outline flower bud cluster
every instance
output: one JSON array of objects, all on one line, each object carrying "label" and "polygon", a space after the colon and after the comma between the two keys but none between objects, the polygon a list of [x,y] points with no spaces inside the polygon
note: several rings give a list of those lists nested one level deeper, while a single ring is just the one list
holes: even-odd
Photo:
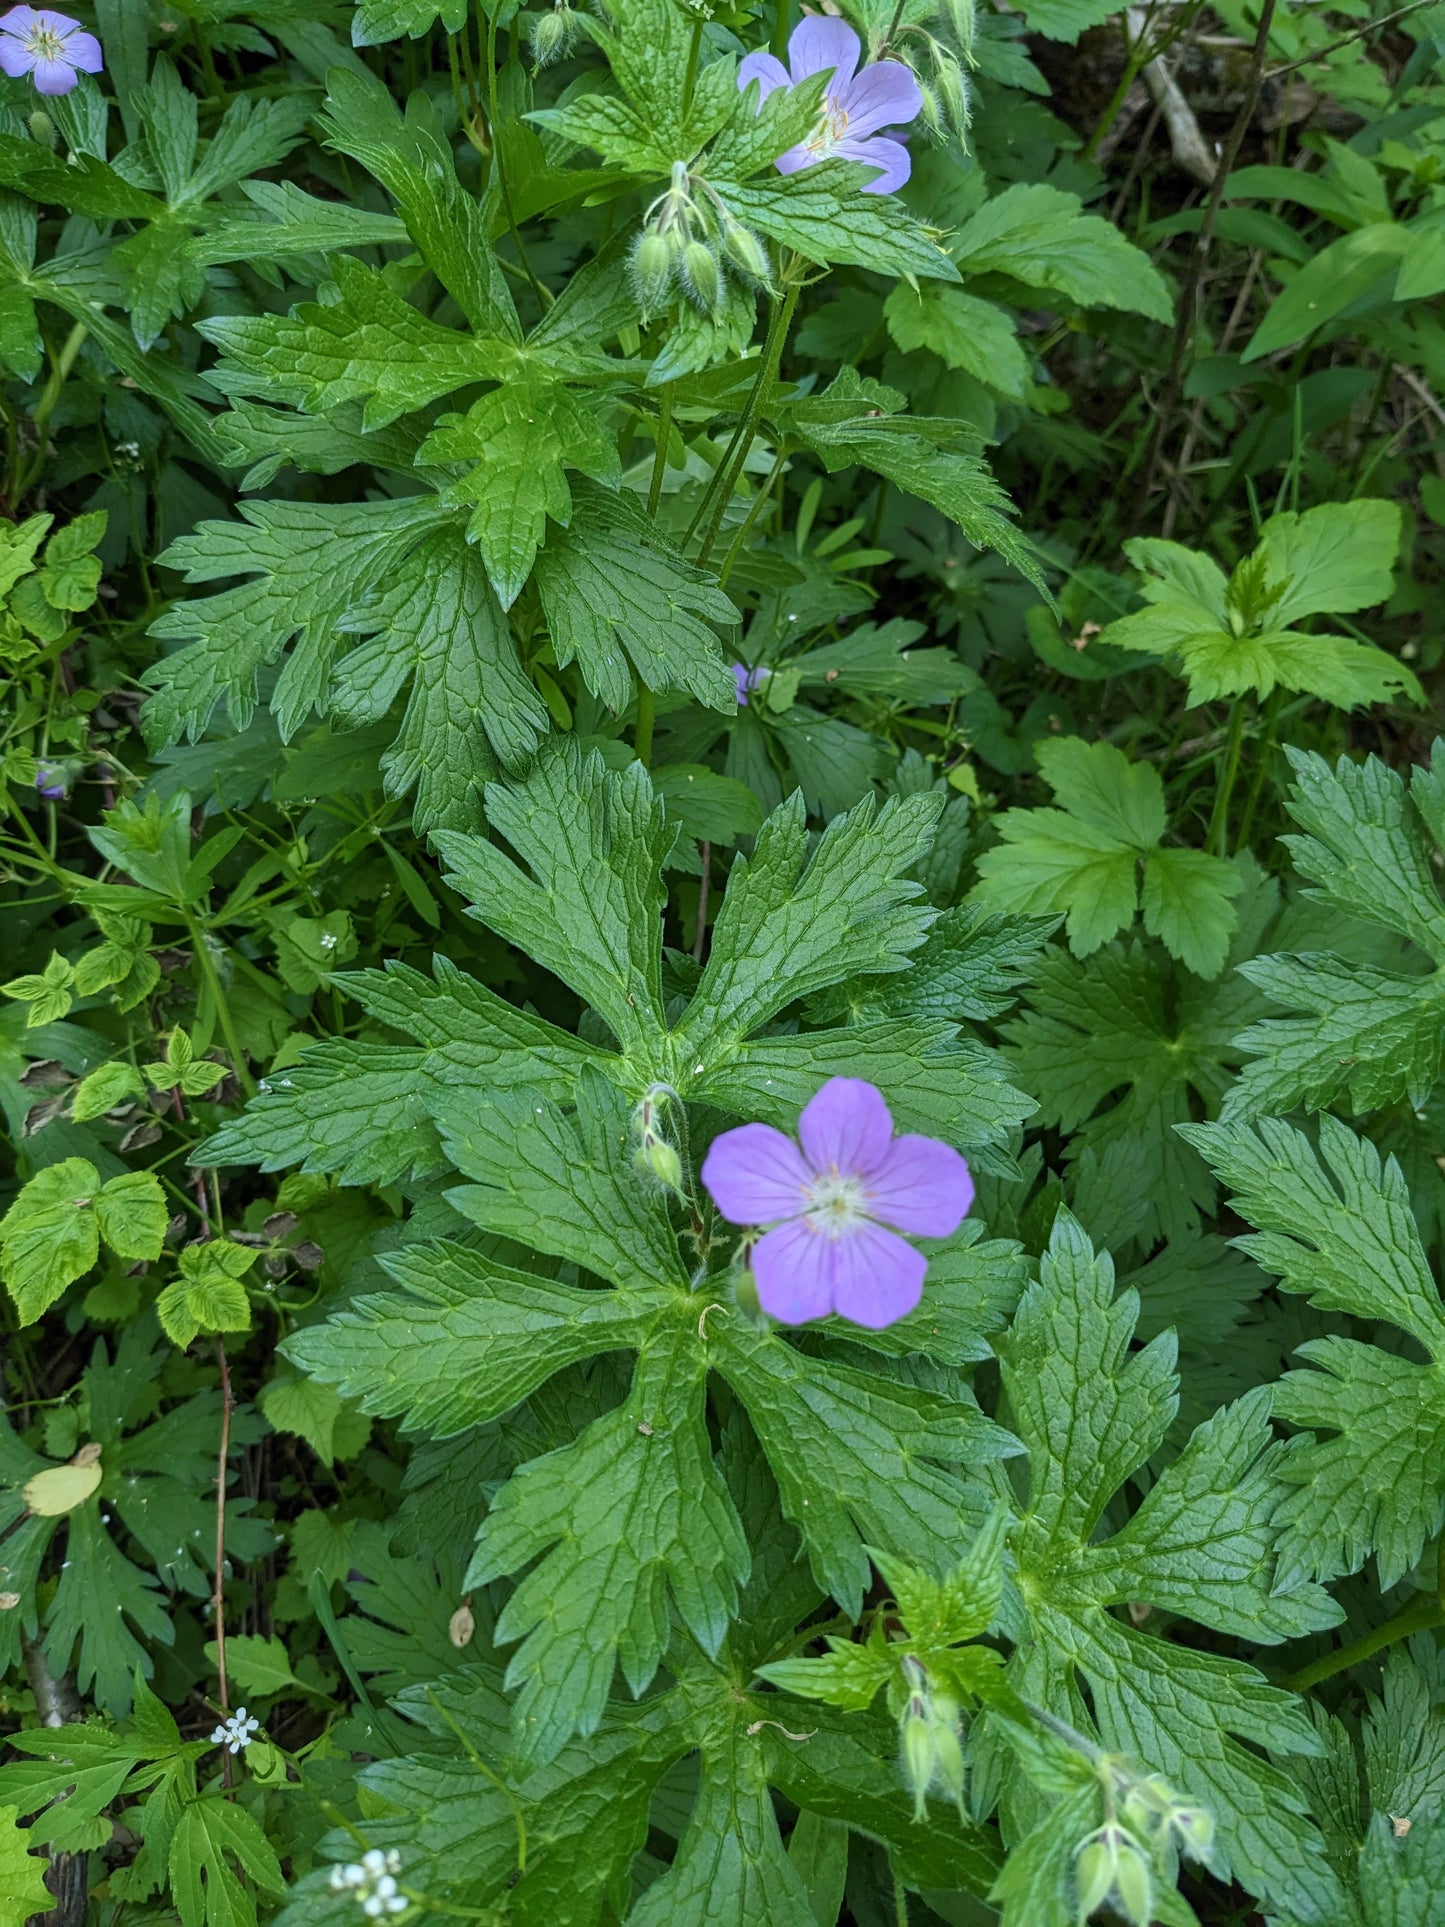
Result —
[{"label": "flower bud cluster", "polygon": [[400,1871],[400,1857],[394,1849],[384,1853],[376,1848],[364,1853],[360,1862],[336,1866],[331,1871],[329,1886],[334,1893],[350,1892],[368,1918],[377,1919],[404,1912],[410,1903],[398,1890],[395,1875]]},{"label": "flower bud cluster", "polygon": [[1076,1852],[1074,1868],[1079,1927],[1106,1903],[1133,1927],[1149,1927],[1154,1918],[1155,1872],[1167,1871],[1172,1877],[1179,1855],[1198,1860],[1207,1857],[1213,1841],[1213,1818],[1205,1808],[1179,1797],[1161,1775],[1140,1776],[1119,1759],[1105,1756],[1099,1762],[1108,1816],[1105,1824],[1086,1837]]},{"label": "flower bud cluster", "polygon": [[945,1793],[963,1811],[966,1771],[960,1726],[960,1709],[957,1700],[934,1688],[926,1666],[911,1653],[900,1662],[910,1690],[900,1717],[900,1744],[904,1776],[915,1800],[915,1819],[922,1821],[926,1816],[926,1802],[930,1790]]},{"label": "flower bud cluster", "polygon": [[646,319],[663,308],[675,284],[703,313],[716,314],[724,298],[727,271],[746,282],[768,285],[770,272],[766,251],[757,235],[738,221],[710,185],[680,161],[673,164],[670,186],[649,207],[633,246],[631,268],[635,287]]}]

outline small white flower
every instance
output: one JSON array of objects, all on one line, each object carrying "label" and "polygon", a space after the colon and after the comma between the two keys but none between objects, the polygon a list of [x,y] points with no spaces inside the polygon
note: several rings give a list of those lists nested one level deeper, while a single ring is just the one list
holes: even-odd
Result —
[{"label": "small white flower", "polygon": [[335,933],[323,932],[319,940],[321,948],[328,951],[336,946],[338,939]]},{"label": "small white flower", "polygon": [[251,1744],[254,1734],[259,1730],[260,1722],[253,1716],[248,1716],[246,1706],[241,1706],[221,1724],[216,1727],[211,1736],[212,1745],[225,1745],[233,1756]]}]

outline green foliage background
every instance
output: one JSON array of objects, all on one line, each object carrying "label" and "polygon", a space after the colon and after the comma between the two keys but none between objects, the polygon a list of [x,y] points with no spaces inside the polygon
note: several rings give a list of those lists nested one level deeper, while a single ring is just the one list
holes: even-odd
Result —
[{"label": "green foliage background", "polygon": [[[1435,1273],[1445,1221],[1445,745],[1436,740],[1445,483],[1445,7],[839,0],[872,57],[908,61],[926,99],[901,197],[840,158],[782,176],[772,162],[815,128],[824,83],[741,96],[737,57],[789,41],[792,0],[612,0],[589,11],[495,0],[93,0],[106,71],[54,100],[0,82],[0,532],[3,1376],[0,1393],[0,1927],[323,1927],[380,1916],[546,1927],[1267,1922],[1273,1927],[1445,1927],[1445,1322]],[[713,1134],[754,1118],[782,1127],[835,1074],[876,1083],[900,1128],[945,1138],[968,1157],[980,1196],[959,1234],[932,1244],[923,1305],[890,1330],[770,1324],[694,1173]],[[674,220],[716,261],[658,289],[631,262],[639,230]],[[260,1730],[233,1755],[211,1737],[243,1704]]]}]

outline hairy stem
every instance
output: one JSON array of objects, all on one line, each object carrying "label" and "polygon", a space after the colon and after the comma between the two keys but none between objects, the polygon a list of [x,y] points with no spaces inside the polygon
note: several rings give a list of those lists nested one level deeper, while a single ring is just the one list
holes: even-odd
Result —
[{"label": "hairy stem", "polygon": [[[223,1712],[230,1712],[224,1608],[226,1497],[231,1420],[234,1403],[228,1361],[223,1340],[218,1336],[216,1340],[216,1356],[221,1379],[222,1409],[217,1478],[215,1538],[215,1578],[212,1598],[220,1705]],[[227,1789],[231,1784],[231,1756],[228,1750],[223,1752],[223,1772]]]}]

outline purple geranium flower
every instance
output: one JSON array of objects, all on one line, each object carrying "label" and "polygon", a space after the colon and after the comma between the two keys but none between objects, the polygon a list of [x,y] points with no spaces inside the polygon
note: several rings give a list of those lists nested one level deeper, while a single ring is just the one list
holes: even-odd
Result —
[{"label": "purple geranium flower", "polygon": [[740,89],[757,79],[761,86],[760,101],[779,87],[796,86],[813,74],[831,69],[832,77],[825,94],[818,126],[805,142],[786,151],[774,165],[787,175],[834,156],[876,167],[882,171],[862,189],[871,193],[892,193],[908,180],[912,163],[906,147],[897,139],[885,137],[879,130],[905,127],[922,109],[922,96],[914,75],[906,65],[883,60],[857,72],[861,46],[858,35],[842,19],[806,16],[790,35],[787,68],[770,51],[753,52],[742,61],[737,77]]},{"label": "purple geranium flower", "polygon": [[53,801],[62,800],[67,794],[66,773],[64,769],[41,761],[37,766],[35,780],[35,788],[41,797]]},{"label": "purple geranium flower", "polygon": [[769,678],[771,671],[764,667],[749,668],[738,662],[731,665],[736,689],[736,700],[740,706],[747,706],[750,693],[760,688]]},{"label": "purple geranium flower", "polygon": [[40,95],[55,96],[68,93],[75,87],[79,72],[98,73],[103,67],[102,47],[94,35],[80,29],[80,22],[53,10],[19,4],[0,17],[0,70],[12,78],[30,74]]},{"label": "purple geranium flower", "polygon": [[927,1260],[886,1225],[916,1236],[944,1237],[956,1230],[972,1203],[974,1188],[964,1158],[943,1142],[914,1134],[893,1138],[890,1111],[877,1087],[855,1078],[835,1077],[810,1100],[799,1117],[801,1148],[780,1131],[758,1122],[723,1132],[711,1145],[700,1173],[720,1213],[733,1224],[770,1226],[753,1247],[751,1262],[762,1307],[781,1322],[796,1324],[834,1312],[869,1329],[882,1329],[909,1313],[920,1301]]}]

